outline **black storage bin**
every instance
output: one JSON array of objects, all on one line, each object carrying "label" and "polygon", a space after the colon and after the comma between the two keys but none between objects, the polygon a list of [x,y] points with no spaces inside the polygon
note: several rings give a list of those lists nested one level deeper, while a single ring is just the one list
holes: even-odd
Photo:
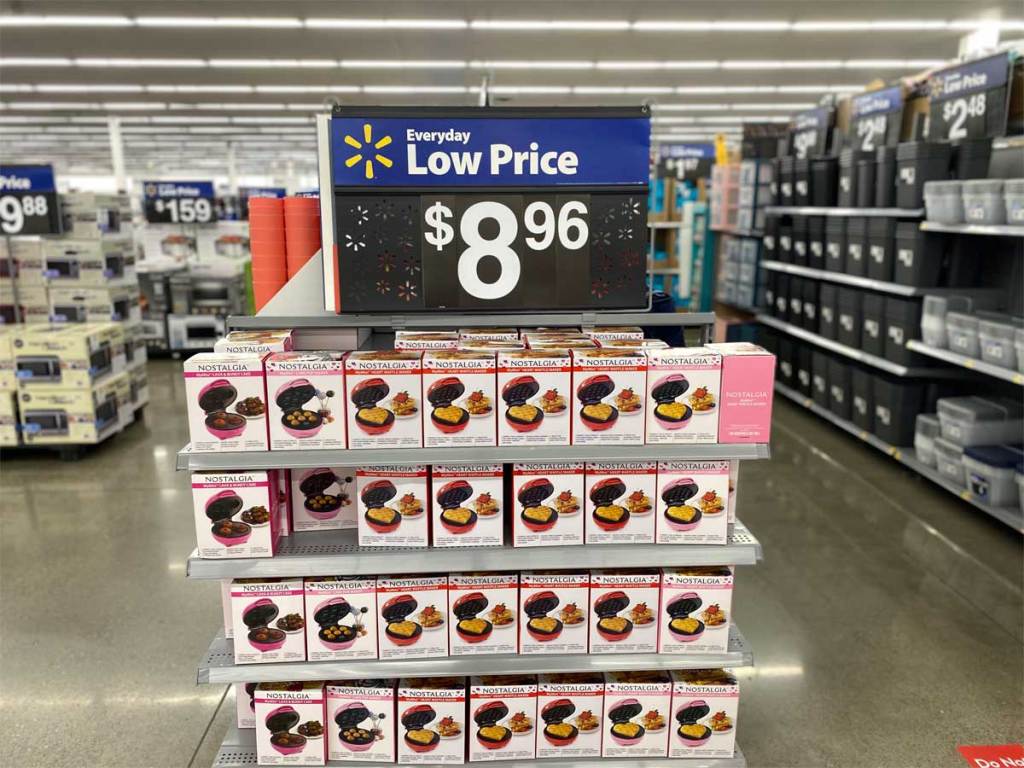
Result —
[{"label": "black storage bin", "polygon": [[829,156],[818,156],[810,159],[811,187],[811,205],[819,207],[831,207],[836,205],[836,201],[838,174],[838,158]]},{"label": "black storage bin", "polygon": [[811,369],[812,373],[811,384],[811,397],[816,404],[827,409],[829,405],[828,372],[830,357],[827,353],[814,349],[812,353]]},{"label": "black storage bin", "polygon": [[779,221],[778,216],[768,215],[765,219],[762,241],[762,258],[765,260],[777,260],[778,235]]},{"label": "black storage bin", "polygon": [[952,150],[952,146],[948,144],[921,142],[908,142],[897,145],[897,167],[896,200],[897,207],[904,209],[919,209],[923,207],[923,186],[927,181],[948,179]]},{"label": "black storage bin", "polygon": [[792,250],[791,254],[792,262],[797,265],[804,266],[808,266],[807,240],[808,228],[807,217],[794,215],[792,218]]},{"label": "black storage bin", "polygon": [[774,316],[776,315],[775,302],[775,298],[778,288],[778,280],[780,273],[774,271],[764,270],[764,288],[763,290],[764,304],[767,314]]},{"label": "black storage bin", "polygon": [[802,326],[803,316],[802,301],[804,288],[805,278],[794,276],[790,276],[788,303],[788,320],[792,325]]},{"label": "black storage bin", "polygon": [[775,295],[774,316],[785,322],[788,318],[788,306],[791,277],[784,273],[778,273]]},{"label": "black storage bin", "polygon": [[913,446],[916,418],[917,414],[921,411],[924,400],[924,384],[916,381],[877,374],[874,380],[873,394],[874,404],[874,434],[884,441],[895,446]]},{"label": "black storage bin", "polygon": [[941,237],[921,230],[917,221],[901,221],[896,224],[894,241],[893,282],[905,285],[923,287],[934,287],[938,285],[942,269],[943,255]]},{"label": "black storage bin", "polygon": [[846,243],[847,221],[845,217],[826,217],[824,226],[825,236],[825,267],[826,271],[842,273],[844,269],[846,253]]},{"label": "black storage bin", "polygon": [[778,343],[777,364],[777,377],[780,382],[789,387],[795,388],[795,367],[794,363],[795,343],[790,337],[780,337]]},{"label": "black storage bin", "polygon": [[802,324],[804,328],[812,332],[817,333],[818,329],[818,312],[820,281],[809,278],[803,280],[802,301],[802,314],[803,312]]},{"label": "black storage bin", "polygon": [[862,351],[877,356],[884,355],[885,345],[884,298],[882,294],[870,293],[864,293],[862,297],[862,320],[861,347]]},{"label": "black storage bin", "polygon": [[848,148],[841,151],[839,156],[838,169],[837,202],[839,207],[855,207],[857,199],[857,164],[861,158],[869,157],[873,153]]},{"label": "black storage bin", "polygon": [[807,265],[812,268],[821,270],[825,268],[825,217],[821,216],[806,217],[807,227]]},{"label": "black storage bin", "polygon": [[828,407],[835,416],[846,420],[850,420],[852,398],[851,387],[851,365],[838,356],[834,356],[829,359],[828,372],[829,403]]},{"label": "black storage bin", "polygon": [[807,158],[796,158],[793,164],[793,175],[794,197],[795,204],[799,206],[807,206],[811,204],[811,181],[810,160]]},{"label": "black storage bin", "polygon": [[977,138],[960,140],[954,147],[954,151],[952,166],[954,179],[962,180],[988,178],[992,147],[992,138]]},{"label": "black storage bin", "polygon": [[811,397],[812,357],[812,350],[810,345],[802,343],[796,343],[795,366],[795,385],[798,391],[807,397]]},{"label": "black storage bin", "polygon": [[875,206],[881,208],[895,207],[896,150],[896,146],[883,146],[876,149],[875,190]]},{"label": "black storage bin", "polygon": [[868,217],[852,217],[847,220],[846,255],[844,260],[843,271],[847,274],[855,276],[866,276],[868,247]]},{"label": "black storage bin", "polygon": [[790,206],[794,205],[794,162],[795,158],[792,156],[785,156],[779,159],[778,177],[780,204],[784,206]]},{"label": "black storage bin", "polygon": [[772,168],[772,177],[769,183],[770,205],[782,205],[779,183],[781,176],[781,157],[776,157],[771,160]]},{"label": "black storage bin", "polygon": [[819,285],[818,304],[818,312],[819,320],[817,332],[822,337],[833,340],[837,339],[838,325],[838,286],[831,283],[823,282]]},{"label": "black storage bin", "polygon": [[922,307],[922,298],[890,297],[885,301],[885,357],[893,363],[910,366],[915,359],[915,354],[904,346],[907,340],[920,338],[920,326]]},{"label": "black storage bin", "polygon": [[874,433],[874,370],[855,365],[851,369],[850,379],[852,396],[851,409],[851,419],[856,426],[863,430]]},{"label": "black storage bin", "polygon": [[889,282],[893,279],[893,264],[895,252],[895,239],[896,219],[889,217],[876,217],[869,219],[868,225],[869,239],[867,266],[867,276],[873,279]]},{"label": "black storage bin", "polygon": [[793,239],[792,232],[792,224],[788,222],[780,222],[778,228],[778,237],[776,250],[778,260],[787,263],[792,263],[793,259],[792,246]]},{"label": "black storage bin", "polygon": [[837,339],[840,343],[859,350],[862,322],[862,291],[852,288],[840,287],[838,291],[837,306]]},{"label": "black storage bin", "polygon": [[861,208],[873,208],[875,197],[876,163],[874,153],[868,152],[856,159],[856,185],[855,206]]}]

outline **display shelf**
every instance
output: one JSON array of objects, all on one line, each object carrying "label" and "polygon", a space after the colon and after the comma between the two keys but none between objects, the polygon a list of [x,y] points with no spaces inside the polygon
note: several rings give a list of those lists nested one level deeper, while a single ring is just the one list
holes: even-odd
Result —
[{"label": "display shelf", "polygon": [[924,209],[878,208],[837,207],[831,206],[822,207],[812,206],[769,206],[765,208],[766,214],[847,217],[855,216],[876,217],[919,218],[924,215]]},{"label": "display shelf", "polygon": [[925,221],[920,224],[920,229],[926,231],[988,236],[1024,237],[1024,226],[1016,225],[986,225],[964,224],[944,224],[936,222]]},{"label": "display shelf", "polygon": [[1024,375],[1015,371],[977,359],[968,357],[948,350],[930,346],[919,340],[909,340],[906,345],[911,350],[979,373],[988,375],[1014,384],[1024,386]]},{"label": "display shelf", "polygon": [[880,451],[885,453],[905,466],[1008,526],[1019,532],[1024,533],[1024,516],[1019,507],[996,507],[977,498],[967,490],[941,475],[936,469],[925,464],[918,459],[913,448],[893,446],[849,421],[841,418],[817,404],[810,398],[776,381],[775,388],[776,392],[795,402]]},{"label": "display shelf", "polygon": [[805,277],[903,296],[917,296],[929,293],[941,292],[946,289],[933,289],[903,285],[891,282],[823,270],[772,260],[763,260],[760,265],[767,270]]},{"label": "display shelf", "polygon": [[686,222],[678,221],[649,221],[647,226],[651,229],[673,229],[682,228]]}]

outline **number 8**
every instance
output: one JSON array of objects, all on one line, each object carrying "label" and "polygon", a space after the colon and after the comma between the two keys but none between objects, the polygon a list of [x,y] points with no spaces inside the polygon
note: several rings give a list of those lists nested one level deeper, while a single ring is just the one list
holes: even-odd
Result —
[{"label": "number 8", "polygon": [[[464,290],[474,297],[485,300],[499,299],[509,294],[518,285],[521,269],[519,257],[511,247],[518,233],[517,217],[507,205],[491,201],[482,201],[472,205],[464,212],[460,224],[460,236],[467,246],[460,256],[458,263],[458,278]],[[496,281],[488,284],[480,280],[478,273],[479,261],[487,255],[497,259],[502,270]],[[480,236],[480,223],[489,217],[498,223],[498,235],[488,241]]]}]

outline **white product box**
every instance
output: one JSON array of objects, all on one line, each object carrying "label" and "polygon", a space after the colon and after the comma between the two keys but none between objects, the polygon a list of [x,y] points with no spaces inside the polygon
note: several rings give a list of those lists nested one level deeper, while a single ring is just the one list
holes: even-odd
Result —
[{"label": "white product box", "polygon": [[584,333],[591,338],[600,342],[603,347],[605,341],[620,340],[627,340],[640,341],[644,339],[643,329],[637,326],[599,326],[589,329],[584,329]]},{"label": "white product box", "polygon": [[490,654],[516,654],[518,649],[518,629],[516,618],[518,607],[519,573],[451,573],[449,577],[449,647],[451,656]]},{"label": "white product box", "polygon": [[647,364],[645,351],[630,349],[573,350],[572,361],[573,370],[572,443],[578,445],[601,444],[628,445],[643,445],[645,438],[645,412],[644,401],[646,392]]},{"label": "white product box", "polygon": [[513,518],[513,546],[518,547],[578,545],[584,543],[584,466],[582,462],[513,464],[512,491],[517,503]]},{"label": "white product box", "polygon": [[379,617],[379,659],[448,657],[449,653],[447,624],[450,619],[448,615],[448,577],[444,575],[380,577],[377,581],[377,602]]},{"label": "white product box", "polygon": [[567,571],[525,571],[520,574],[519,641],[519,654],[586,654],[588,647],[588,620],[590,585],[590,573]]},{"label": "white product box", "polygon": [[376,659],[378,655],[376,589],[376,579],[372,577],[363,578],[338,576],[308,578],[304,580],[304,600],[306,623],[307,661],[347,659]]},{"label": "white product box", "polygon": [[235,683],[233,687],[236,701],[236,723],[238,728],[255,728],[255,691],[258,683]]},{"label": "white product box", "polygon": [[657,544],[726,544],[728,539],[729,472],[731,464],[727,461],[678,461],[658,463],[657,518]]},{"label": "white product box", "polygon": [[17,379],[15,374],[14,351],[13,344],[14,332],[11,328],[0,326],[0,390],[14,390],[17,385]]},{"label": "white product box", "polygon": [[434,495],[431,530],[432,547],[488,546],[501,546],[504,542],[504,490],[503,467],[500,463],[483,465],[433,465],[431,469],[432,488]]},{"label": "white product box", "polygon": [[348,449],[410,448],[423,446],[421,353],[411,350],[352,351],[345,359],[345,379],[347,410]]},{"label": "white product box", "polygon": [[250,353],[258,354],[264,357],[269,353],[289,351],[293,349],[293,332],[289,330],[232,330],[214,343],[214,352]]},{"label": "white product box", "polygon": [[303,588],[302,579],[283,579],[240,579],[232,582],[231,593],[235,664],[251,664],[306,660]]},{"label": "white product box", "polygon": [[727,509],[728,521],[730,525],[735,523],[736,519],[736,511],[738,500],[738,483],[739,461],[730,461],[729,484],[728,489],[729,493]]},{"label": "white product box", "polygon": [[559,349],[566,349],[571,351],[578,350],[594,350],[600,347],[600,343],[590,338],[577,338],[557,337],[559,338],[531,339],[529,344],[530,350]]},{"label": "white product box", "polygon": [[457,347],[459,338],[457,333],[453,331],[397,331],[395,335],[394,349],[399,350],[412,350],[416,351],[437,350],[453,350]]},{"label": "white product box", "polygon": [[192,473],[191,480],[198,556],[205,559],[270,557],[274,554],[279,538],[277,508],[276,471],[256,471],[248,472],[227,471],[223,472]]},{"label": "white product box", "polygon": [[622,653],[656,653],[658,648],[658,624],[661,575],[657,570],[623,569],[619,570],[596,570],[591,572],[590,608],[591,622],[589,654]]},{"label": "white product box", "polygon": [[668,750],[668,719],[671,706],[671,680],[666,672],[659,671],[605,672],[604,718],[609,727],[603,741],[602,757],[625,758],[665,758]]},{"label": "white product box", "polygon": [[141,323],[142,317],[138,285],[112,287],[75,286],[67,287],[63,286],[49,287],[48,292],[51,321],[56,323],[69,322],[110,322]]},{"label": "white product box", "polygon": [[600,342],[600,347],[608,349],[630,349],[637,350],[668,349],[669,345],[661,339],[613,339]]},{"label": "white product box", "polygon": [[425,547],[429,545],[430,488],[427,465],[389,466],[365,466],[357,469],[356,479],[359,502],[357,508],[357,524],[360,546],[390,546]]},{"label": "white product box", "polygon": [[738,717],[739,683],[728,670],[718,669],[676,670],[672,672],[672,718],[673,734],[669,740],[669,758],[732,758],[735,752],[735,736]]},{"label": "white product box", "polygon": [[330,682],[326,684],[326,706],[328,759],[334,761],[346,761],[394,763],[396,758],[396,724],[395,713],[396,679],[372,679]]},{"label": "white product box", "polygon": [[718,441],[718,404],[721,388],[722,356],[702,347],[693,348],[648,349],[647,429],[646,442],[650,444],[678,443],[711,444]]},{"label": "white product box", "polygon": [[326,747],[324,733],[326,715],[324,686],[322,682],[306,682],[290,683],[260,683],[255,693],[256,742],[258,765],[320,766],[326,763]]},{"label": "white product box", "polygon": [[262,357],[254,354],[214,353],[198,353],[184,362],[185,385],[191,448],[192,452],[265,451],[269,449],[267,426],[267,401]]},{"label": "white product box", "polygon": [[503,352],[516,351],[525,349],[525,345],[522,341],[502,340],[488,340],[467,339],[459,341],[457,349],[477,353],[487,353],[498,354]]},{"label": "white product box", "polygon": [[493,446],[497,443],[496,394],[496,361],[493,353],[450,350],[424,352],[423,358],[423,390],[427,403],[423,409],[424,444],[428,447],[451,446],[461,447]]},{"label": "white product box", "polygon": [[136,275],[134,247],[130,238],[105,238],[101,240],[91,240],[61,237],[43,239],[44,275],[49,285],[88,286],[121,285],[136,282]]},{"label": "white product box", "polygon": [[657,466],[655,462],[600,463],[586,464],[585,477],[586,498],[585,539],[587,544],[648,544],[655,542],[655,497],[657,489]]},{"label": "white product box", "polygon": [[498,444],[504,446],[535,445],[569,445],[571,426],[570,410],[572,395],[571,355],[566,349],[549,349],[545,350],[518,350],[498,352],[497,389],[504,403],[503,413],[498,418]]},{"label": "white product box", "polygon": [[537,708],[537,679],[530,675],[487,675],[471,677],[469,683],[469,711],[473,720],[474,736],[468,739],[469,762],[484,762],[500,760],[534,760],[536,755]]},{"label": "white product box", "polygon": [[465,762],[466,740],[466,679],[461,677],[436,677],[432,678],[403,678],[398,682],[397,703],[399,730],[397,764],[461,764]]},{"label": "white product box", "polygon": [[695,654],[727,651],[729,627],[731,623],[731,602],[734,580],[733,570],[730,566],[663,569],[658,653],[670,654]]},{"label": "white product box", "polygon": [[344,449],[346,445],[346,431],[343,366],[344,352],[299,352],[274,352],[265,359],[266,382],[269,404],[268,426],[271,450],[328,449]]},{"label": "white product box", "polygon": [[321,467],[312,469],[296,469],[291,471],[290,504],[292,522],[291,528],[295,531],[351,529],[357,527],[356,480],[354,467]]},{"label": "white product box", "polygon": [[514,328],[463,328],[458,331],[459,342],[493,341],[509,341],[513,342],[518,341],[519,337],[518,330]]},{"label": "white product box", "polygon": [[18,444],[18,420],[16,403],[17,397],[17,392],[13,390],[7,390],[0,388],[0,446],[14,446]]},{"label": "white product box", "polygon": [[536,757],[540,759],[547,758],[570,759],[595,758],[601,756],[604,679],[600,673],[564,673],[560,674],[543,674],[538,676],[538,694],[537,707],[539,720],[536,744]]}]

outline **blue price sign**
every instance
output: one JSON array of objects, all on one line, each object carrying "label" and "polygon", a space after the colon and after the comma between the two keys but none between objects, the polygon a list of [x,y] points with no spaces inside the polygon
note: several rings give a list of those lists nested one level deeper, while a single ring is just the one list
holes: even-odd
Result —
[{"label": "blue price sign", "polygon": [[147,222],[162,224],[203,224],[216,221],[214,206],[214,187],[212,181],[145,181],[143,184],[145,217]]},{"label": "blue price sign", "polygon": [[864,151],[870,151],[879,146],[894,146],[899,140],[902,119],[903,93],[902,87],[895,86],[858,95],[852,99],[852,108],[851,135],[857,148]]},{"label": "blue price sign", "polygon": [[1009,57],[1005,52],[990,57],[965,63],[937,72],[929,79],[930,101],[928,138],[933,141],[991,137],[1001,136],[1005,131],[1008,106]]},{"label": "blue price sign", "polygon": [[63,230],[53,170],[51,165],[0,165],[0,233],[7,236],[24,235],[45,235],[58,234]]}]

